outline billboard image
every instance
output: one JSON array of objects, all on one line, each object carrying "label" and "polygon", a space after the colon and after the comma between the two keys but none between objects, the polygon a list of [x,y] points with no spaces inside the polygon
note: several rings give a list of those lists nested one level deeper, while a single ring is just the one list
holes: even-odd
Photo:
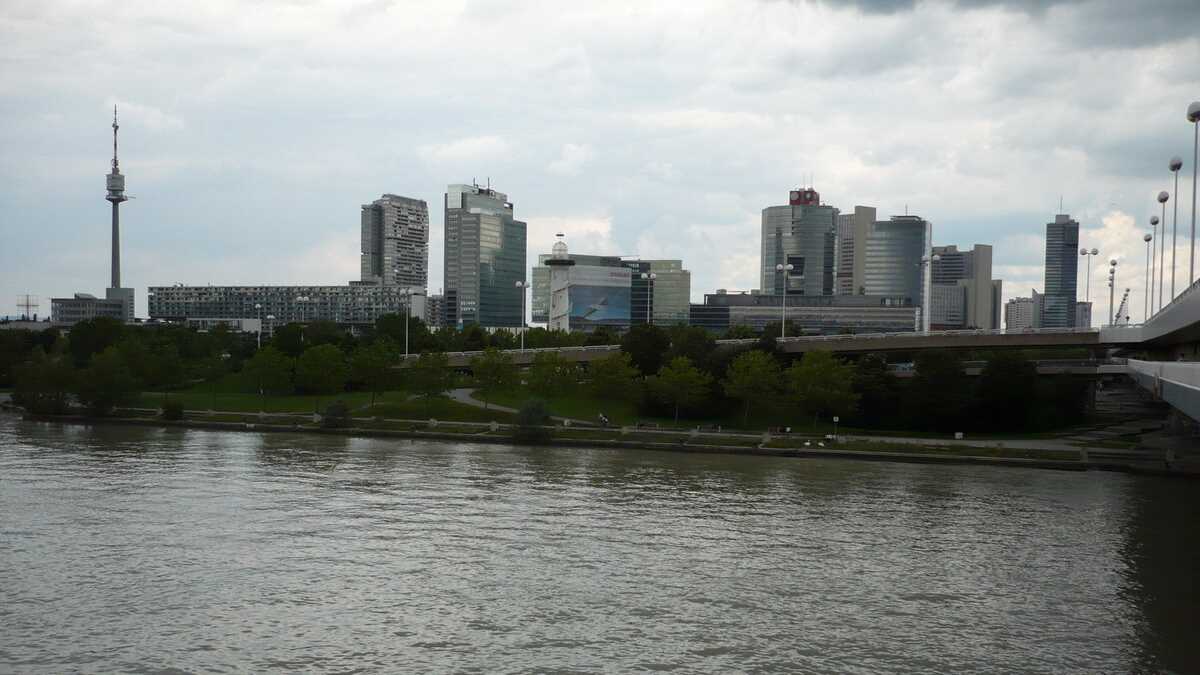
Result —
[{"label": "billboard image", "polygon": [[570,325],[573,330],[588,330],[600,325],[624,327],[630,324],[631,301],[630,274],[628,270],[619,268],[579,266],[572,270],[571,281],[568,289],[570,305]]}]

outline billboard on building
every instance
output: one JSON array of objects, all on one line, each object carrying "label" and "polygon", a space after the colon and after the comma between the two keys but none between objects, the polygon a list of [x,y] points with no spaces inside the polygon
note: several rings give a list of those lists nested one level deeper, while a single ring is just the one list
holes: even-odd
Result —
[{"label": "billboard on building", "polygon": [[621,268],[578,265],[570,270],[569,296],[570,304],[570,323],[572,330],[590,330],[598,326],[628,327],[630,323],[631,301],[631,274],[629,269]]}]

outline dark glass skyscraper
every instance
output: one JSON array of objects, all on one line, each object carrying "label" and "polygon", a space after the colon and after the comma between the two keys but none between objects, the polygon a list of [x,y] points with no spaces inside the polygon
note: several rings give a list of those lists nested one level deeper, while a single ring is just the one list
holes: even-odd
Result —
[{"label": "dark glass skyscraper", "polygon": [[525,281],[526,267],[526,223],[513,219],[513,207],[504,193],[474,185],[450,185],[445,196],[445,250],[444,255],[445,311],[447,324],[461,326],[468,323],[477,323],[485,327],[518,327],[522,325],[522,290],[515,286],[516,281]]},{"label": "dark glass skyscraper", "polygon": [[1042,307],[1041,328],[1066,328],[1075,326],[1075,307],[1077,296],[1077,277],[1079,230],[1079,223],[1066,214],[1057,214],[1054,222],[1046,224],[1044,293]]}]

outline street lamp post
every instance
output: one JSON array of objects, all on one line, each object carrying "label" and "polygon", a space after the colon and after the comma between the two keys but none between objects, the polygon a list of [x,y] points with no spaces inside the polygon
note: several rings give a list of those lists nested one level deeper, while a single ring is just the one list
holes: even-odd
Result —
[{"label": "street lamp post", "polygon": [[1109,326],[1113,325],[1114,315],[1114,297],[1115,281],[1116,267],[1119,262],[1115,259],[1111,259],[1110,264],[1108,286],[1110,290],[1109,317]]},{"label": "street lamp post", "polygon": [[1143,238],[1146,243],[1146,263],[1145,267],[1146,273],[1146,287],[1144,290],[1144,323],[1148,321],[1149,311],[1149,292],[1150,278],[1151,242],[1153,238],[1151,234],[1147,233]]},{"label": "street lamp post", "polygon": [[654,281],[657,277],[656,273],[652,272],[648,273],[643,272],[640,276],[642,279],[647,281],[646,319],[648,325],[652,325],[652,319],[651,308],[653,297],[653,289]]},{"label": "street lamp post", "polygon": [[1200,159],[1198,152],[1200,148],[1200,101],[1195,101],[1188,106],[1187,113],[1187,120],[1194,125],[1193,179],[1192,201],[1191,212],[1191,227],[1189,269],[1189,285],[1194,282],[1195,235],[1196,221],[1197,164]]},{"label": "street lamp post", "polygon": [[786,300],[789,284],[790,272],[794,270],[794,264],[783,264],[781,263],[776,265],[776,271],[783,273],[783,283],[781,301],[781,339],[786,338]]},{"label": "street lamp post", "polygon": [[520,348],[523,352],[525,348],[525,332],[526,324],[525,320],[526,314],[525,304],[526,298],[526,289],[529,285],[523,280],[519,280],[515,282],[515,287],[519,290],[521,297],[521,320],[520,343]]},{"label": "street lamp post", "polygon": [[919,264],[919,274],[920,296],[917,311],[917,319],[915,329],[916,332],[923,332],[923,324],[930,310],[931,298],[926,297],[926,285],[924,282],[924,276],[927,266],[933,263],[939,262],[941,258],[940,254],[935,254],[931,256],[923,256]]},{"label": "street lamp post", "polygon": [[404,353],[406,360],[409,355],[409,326],[411,318],[411,306],[412,288],[406,287],[401,290],[401,296],[404,302],[406,314],[405,327],[405,351]]},{"label": "street lamp post", "polygon": [[834,442],[836,442],[838,437],[837,431],[839,422],[841,417],[835,415],[832,419],[834,423]]},{"label": "street lamp post", "polygon": [[1163,282],[1165,275],[1165,205],[1170,197],[1169,193],[1165,191],[1160,191],[1157,196],[1157,200],[1160,204],[1162,208],[1162,215],[1161,219],[1163,236],[1159,246],[1159,264],[1158,309],[1161,310],[1163,304],[1164,286]]},{"label": "street lamp post", "polygon": [[1161,238],[1158,230],[1159,220],[1159,216],[1151,216],[1150,221],[1153,231],[1153,250],[1151,254],[1150,263],[1149,282],[1151,315],[1155,313],[1154,307],[1155,303],[1155,290],[1154,286],[1156,257]]},{"label": "street lamp post", "polygon": [[257,312],[259,320],[257,335],[257,348],[261,350],[262,326],[262,322],[263,318],[262,313],[262,304],[257,303],[253,306]]},{"label": "street lamp post", "polygon": [[[1175,285],[1176,269],[1177,241],[1178,209],[1178,178],[1179,171],[1182,167],[1182,159],[1176,156],[1171,158],[1169,162],[1169,169],[1174,175],[1174,189],[1173,193],[1175,197],[1173,208],[1172,239],[1171,237],[1172,249],[1171,297],[1173,302],[1175,296]],[[1165,212],[1164,214],[1164,224],[1165,222]]]},{"label": "street lamp post", "polygon": [[[1086,277],[1085,296],[1085,302],[1090,301],[1090,271],[1092,264],[1089,259],[1085,261],[1085,273]],[[1080,248],[1080,255],[1085,257],[1090,256],[1097,256],[1099,253],[1098,249],[1092,248],[1090,251],[1086,248]]]}]

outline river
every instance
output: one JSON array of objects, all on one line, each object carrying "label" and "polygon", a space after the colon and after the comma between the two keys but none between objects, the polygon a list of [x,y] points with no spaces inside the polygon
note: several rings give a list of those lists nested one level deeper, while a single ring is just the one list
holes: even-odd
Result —
[{"label": "river", "polygon": [[618,671],[867,673],[890,672],[1191,672],[1200,666],[1200,543],[1200,483],[1179,479],[1022,469],[503,446],[109,426],[90,427],[26,422],[0,413],[0,672],[579,672]]}]

